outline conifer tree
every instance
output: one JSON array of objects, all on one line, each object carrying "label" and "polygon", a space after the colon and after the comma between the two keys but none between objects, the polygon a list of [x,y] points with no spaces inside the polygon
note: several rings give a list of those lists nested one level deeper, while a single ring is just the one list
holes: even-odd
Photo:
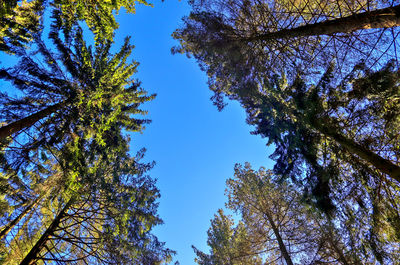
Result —
[{"label": "conifer tree", "polygon": [[309,80],[319,78],[329,63],[336,62],[335,74],[339,79],[347,75],[360,61],[364,61],[367,67],[376,70],[392,60],[398,61],[397,51],[398,47],[397,39],[399,18],[399,7],[395,1],[366,0],[358,1],[345,0],[341,1],[311,0],[302,1],[290,0],[276,0],[272,1],[244,0],[237,1],[223,0],[192,1],[192,13],[183,19],[185,25],[175,31],[173,37],[180,41],[180,46],[173,48],[173,52],[181,52],[194,57],[209,76],[210,89],[216,93],[216,103],[221,106],[221,94],[233,94],[237,83],[243,88],[260,74],[284,73],[292,83],[298,71],[305,73]]},{"label": "conifer tree", "polygon": [[51,191],[39,200],[34,207],[30,207],[25,214],[10,227],[2,249],[5,264],[15,264],[16,260],[22,264],[35,264],[40,261],[52,261],[58,263],[77,263],[81,262],[107,264],[142,264],[142,260],[150,260],[149,264],[157,264],[169,260],[174,252],[164,247],[164,243],[160,242],[151,233],[152,227],[163,222],[156,214],[157,206],[155,200],[159,197],[159,193],[154,184],[154,180],[144,174],[152,165],[139,163],[143,152],[132,158],[127,154],[128,144],[124,143],[119,150],[111,149],[101,152],[91,149],[89,144],[84,144],[85,140],[81,138],[76,138],[84,148],[79,150],[74,147],[75,143],[68,144],[55,155],[53,161],[56,174],[61,175],[56,180],[54,175],[48,177],[45,181],[52,181],[58,184],[50,186]]},{"label": "conifer tree", "polygon": [[195,260],[197,264],[206,265],[228,264],[231,265],[257,265],[262,264],[262,259],[254,255],[255,251],[250,242],[248,233],[244,224],[241,222],[236,226],[234,226],[234,221],[232,217],[225,214],[223,210],[219,208],[218,212],[211,221],[211,226],[207,233],[208,235],[207,243],[210,248],[210,254],[205,253],[192,246],[197,257]]},{"label": "conifer tree", "polygon": [[0,129],[1,138],[12,137],[5,139],[5,146],[3,167],[5,164],[15,169],[32,160],[30,156],[42,147],[61,144],[76,135],[80,137],[96,139],[98,146],[114,145],[121,137],[122,128],[131,131],[140,131],[147,120],[138,119],[135,115],[146,113],[137,107],[142,103],[151,99],[155,96],[146,96],[144,91],[139,87],[140,83],[132,78],[137,66],[136,62],[129,63],[128,58],[133,48],[128,37],[120,50],[114,55],[110,54],[111,42],[107,40],[97,45],[94,51],[86,45],[82,35],[82,30],[76,25],[67,37],[61,38],[59,25],[54,23],[50,35],[56,47],[56,52],[52,51],[39,35],[35,37],[36,52],[41,55],[40,60],[36,60],[27,53],[21,54],[19,63],[13,67],[0,69],[0,77],[11,82],[16,88],[26,96],[19,98],[13,98],[5,93],[0,94],[1,110],[1,118],[3,125]]},{"label": "conifer tree", "polygon": [[[53,20],[49,36],[52,43],[43,40],[43,26],[32,32],[22,46],[11,43],[9,52],[15,53],[20,59],[16,65],[0,69],[0,77],[13,85],[23,96],[14,98],[5,93],[0,94],[1,112],[0,142],[1,146],[0,160],[1,166],[0,234],[2,263],[9,264],[63,263],[78,264],[161,264],[170,260],[174,252],[168,249],[151,233],[151,229],[163,221],[156,215],[159,194],[153,179],[143,174],[152,166],[138,162],[143,153],[133,158],[128,155],[129,141],[124,131],[141,131],[148,121],[136,116],[146,113],[139,109],[140,104],[153,98],[142,90],[138,81],[132,78],[137,66],[137,62],[128,62],[133,47],[127,38],[119,51],[111,55],[112,37],[116,25],[112,12],[124,5],[134,12],[134,1],[116,1],[109,3],[86,1],[46,1],[52,5]],[[96,42],[94,47],[87,46],[81,29],[77,23],[84,19],[95,34]],[[95,13],[83,8],[84,4],[90,4]],[[104,20],[96,23],[99,16]]]},{"label": "conifer tree", "polygon": [[114,31],[118,28],[118,24],[115,18],[115,14],[122,8],[131,13],[135,13],[135,7],[137,3],[147,5],[151,5],[145,0],[127,0],[105,1],[77,0],[79,1],[57,0],[3,0],[0,4],[0,51],[5,51],[11,53],[18,52],[18,48],[30,41],[33,34],[44,27],[42,17],[44,9],[49,10],[59,21],[62,25],[63,31],[67,34],[78,21],[85,21],[90,30],[94,33],[96,41],[102,41],[106,39],[112,41],[114,36]]},{"label": "conifer tree", "polygon": [[[301,192],[289,181],[282,181],[271,171],[262,168],[257,171],[252,169],[247,162],[245,166],[235,165],[235,177],[227,180],[227,188],[228,202],[226,206],[237,213],[239,220],[236,227],[232,218],[223,214],[221,209],[211,222],[211,227],[208,232],[208,244],[211,249],[208,255],[195,248],[196,260],[199,264],[255,264],[255,260],[262,264],[268,263],[279,264],[374,264],[378,261],[383,264],[391,264],[398,260],[399,254],[399,245],[395,240],[377,241],[373,242],[369,237],[370,223],[365,221],[369,214],[353,208],[353,219],[343,218],[339,215],[328,217],[322,212],[317,211],[305,203]],[[347,206],[355,205],[351,201],[347,205],[335,200],[339,209],[350,210]]]},{"label": "conifer tree", "polygon": [[[333,86],[331,82],[331,70],[329,70],[317,85],[308,85],[299,78],[293,85],[289,85],[277,75],[271,79],[265,78],[258,90],[254,89],[246,96],[235,95],[231,97],[238,99],[246,109],[248,114],[247,122],[256,126],[254,133],[269,138],[269,143],[274,143],[277,147],[275,152],[272,156],[277,162],[274,171],[285,176],[295,178],[299,177],[305,161],[312,169],[308,178],[312,179],[314,174],[319,179],[331,180],[340,179],[340,168],[346,172],[345,168],[349,165],[353,167],[353,171],[360,172],[360,164],[370,170],[376,170],[380,173],[373,173],[376,179],[380,179],[381,172],[386,175],[395,183],[399,182],[398,147],[399,135],[396,131],[399,115],[398,104],[395,104],[399,87],[398,80],[398,71],[390,65],[376,72],[370,72],[361,65],[351,75],[347,77],[339,87]],[[354,78],[357,74],[361,78]]]},{"label": "conifer tree", "polygon": [[[387,15],[396,17],[396,4],[382,1],[266,1],[194,1],[192,14],[184,20],[186,24],[173,34],[182,42],[175,52],[184,52],[195,57],[204,71],[208,73],[210,89],[214,91],[213,101],[221,110],[224,106],[223,97],[239,101],[246,110],[248,123],[256,126],[254,133],[267,138],[276,148],[272,158],[277,162],[273,171],[283,179],[289,179],[305,191],[305,199],[311,204],[349,225],[344,227],[341,233],[346,234],[346,244],[357,253],[362,253],[362,249],[370,249],[376,260],[383,262],[388,254],[382,246],[388,242],[399,242],[396,235],[399,228],[394,217],[399,215],[397,187],[399,183],[400,164],[398,148],[399,138],[398,80],[397,35],[398,28],[380,24],[382,28],[378,29],[353,22],[354,29],[345,29],[338,24],[356,17],[373,21],[371,14],[392,10]],[[323,34],[332,25],[336,25],[335,32]],[[318,27],[319,32],[312,31]]]}]

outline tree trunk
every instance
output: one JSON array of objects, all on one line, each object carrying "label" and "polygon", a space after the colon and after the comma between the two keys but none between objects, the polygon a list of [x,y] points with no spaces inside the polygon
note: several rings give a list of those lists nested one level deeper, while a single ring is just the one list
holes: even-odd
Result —
[{"label": "tree trunk", "polygon": [[334,128],[328,124],[319,122],[315,119],[311,125],[317,130],[323,134],[331,138],[337,142],[341,146],[351,153],[358,156],[368,162],[383,173],[387,174],[392,178],[396,180],[400,183],[400,167],[394,164],[390,160],[385,159],[364,147],[352,140],[344,136]]},{"label": "tree trunk", "polygon": [[258,35],[246,38],[245,41],[267,41],[277,39],[283,39],[301,37],[323,35],[331,35],[337,33],[350,33],[361,29],[382,28],[388,28],[400,26],[400,5],[397,6],[355,14],[349,16],[301,26],[290,29],[284,29],[273,32]]},{"label": "tree trunk", "polygon": [[264,213],[267,218],[267,220],[270,224],[272,228],[278,242],[279,248],[287,264],[288,265],[293,265],[293,263],[290,256],[288,252],[278,229],[275,224],[275,223],[272,218],[268,213]]},{"label": "tree trunk", "polygon": [[36,200],[27,207],[13,220],[3,228],[0,232],[0,240],[2,240],[14,226],[34,208],[40,201],[42,197],[40,195]]},{"label": "tree trunk", "polygon": [[42,110],[27,117],[21,119],[17,121],[11,123],[0,128],[0,140],[5,138],[23,129],[33,125],[33,124],[51,114],[57,111],[63,107],[67,104],[67,100],[48,107]]},{"label": "tree trunk", "polygon": [[70,208],[74,201],[74,198],[71,198],[56,217],[40,238],[25,257],[20,264],[21,265],[33,265],[36,260],[38,254],[39,254],[46,244],[50,237],[58,227],[62,219],[66,214],[67,210]]}]

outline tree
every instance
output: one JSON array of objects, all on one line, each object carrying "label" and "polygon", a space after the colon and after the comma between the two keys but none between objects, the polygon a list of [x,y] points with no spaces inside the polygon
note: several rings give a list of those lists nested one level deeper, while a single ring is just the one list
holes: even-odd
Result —
[{"label": "tree", "polygon": [[[69,34],[71,39],[60,37],[58,25],[53,25],[50,35],[57,49],[58,55],[51,51],[46,43],[41,40],[40,35],[35,37],[34,42],[42,60],[36,61],[27,53],[22,54],[20,62],[13,67],[0,69],[0,78],[9,81],[26,96],[15,99],[4,93],[0,95],[1,109],[2,107],[1,121],[7,124],[0,128],[0,137],[13,136],[10,144],[6,144],[5,159],[9,158],[9,167],[18,168],[21,164],[29,162],[31,153],[41,147],[56,145],[72,139],[72,135],[96,139],[98,146],[113,145],[118,144],[122,129],[139,132],[148,121],[135,118],[135,114],[145,114],[137,107],[142,103],[150,100],[155,96],[145,96],[145,92],[139,87],[140,83],[131,78],[137,67],[137,62],[129,63],[127,61],[133,47],[129,43],[128,37],[119,52],[114,55],[110,54],[111,41],[106,41],[96,46],[93,52],[91,47],[87,47],[82,35],[82,31],[76,24]],[[26,134],[28,139],[24,138]]]},{"label": "tree", "polygon": [[2,176],[2,185],[1,194],[5,208],[1,212],[0,221],[1,219],[0,240],[7,239],[8,234],[13,231],[14,228],[23,224],[32,217],[31,214],[41,207],[42,204],[52,200],[58,194],[63,192],[63,188],[66,180],[65,176],[55,162],[58,160],[51,156],[47,158],[42,150],[40,162],[36,159],[30,162],[35,166],[31,166],[29,170],[24,169],[20,173],[4,165]]},{"label": "tree", "polygon": [[[369,21],[379,17],[380,12],[386,13],[390,9],[389,14],[395,15],[396,7],[377,9],[383,7],[384,3],[371,1],[352,3],[343,0],[332,3],[324,1],[307,1],[299,6],[289,1],[278,0],[271,3],[260,1],[243,1],[230,5],[230,1],[203,1],[193,3],[194,11],[185,21],[185,26],[175,32],[175,38],[181,39],[181,46],[174,51],[180,51],[194,56],[209,76],[210,89],[215,91],[214,102],[220,109],[224,106],[223,96],[240,101],[244,106],[249,102],[274,97],[276,98],[263,104],[280,104],[271,114],[276,110],[280,111],[292,108],[287,117],[295,118],[296,123],[307,122],[306,128],[294,128],[289,122],[285,124],[292,127],[279,127],[280,131],[297,130],[298,140],[313,146],[312,150],[303,144],[304,150],[291,150],[290,156],[297,156],[299,152],[307,156],[304,152],[313,153],[318,152],[318,146],[310,143],[316,136],[313,131],[332,139],[342,148],[366,161],[385,174],[389,175],[392,179],[399,181],[400,168],[398,162],[396,145],[391,145],[390,154],[377,154],[345,134],[338,127],[341,121],[332,115],[321,115],[316,113],[316,107],[311,111],[312,115],[307,117],[296,109],[296,102],[291,108],[286,101],[292,97],[283,87],[279,92],[274,90],[276,75],[289,79],[288,83],[295,84],[300,77],[306,83],[310,78],[310,69],[316,70],[314,63],[326,68],[334,58],[337,62],[336,67],[329,68],[330,82],[339,86],[342,64],[351,65],[353,64],[339,59],[342,53],[348,58],[357,58],[358,62],[363,59],[363,71],[368,72],[371,66],[371,57],[361,57],[363,47],[371,48],[366,40],[361,47],[357,46],[360,54],[354,57],[349,55],[351,50],[357,47],[347,46],[341,53],[335,50],[335,56],[330,53],[329,43],[331,39],[324,40],[320,35],[317,39],[304,38],[306,34],[327,34],[327,25],[335,25],[335,29],[343,29],[339,24],[344,21],[363,17]],[[378,115],[371,119],[364,115],[363,122],[372,128],[379,128],[384,119]],[[332,41],[336,39],[348,40],[353,46],[353,38],[360,39],[348,30],[341,34],[333,34]],[[288,143],[273,138],[276,132],[270,132],[268,137],[272,137],[271,141],[281,147],[280,153],[289,151]],[[327,95],[323,95],[321,91],[316,91],[313,98],[305,105],[316,106],[312,100],[322,103]],[[364,93],[351,103],[352,107],[368,100],[368,95]],[[302,41],[322,46],[318,49],[300,46]],[[388,91],[392,91],[391,97],[395,103],[396,84],[389,84]],[[376,150],[383,150],[384,142],[376,140]],[[396,142],[397,134],[390,133],[391,141]],[[314,157],[308,162],[316,165],[318,159]],[[354,27],[364,27],[362,23],[353,22]],[[314,173],[320,174],[322,169],[315,166]],[[306,29],[317,28],[322,32],[316,33]],[[388,76],[386,80],[392,80],[396,66],[392,70],[392,77]],[[379,51],[371,50],[367,54],[379,54]],[[383,73],[386,65],[375,71]],[[335,110],[335,115],[341,116],[346,115]],[[300,140],[304,136],[299,134],[305,134],[309,139]],[[385,104],[380,100],[382,112]],[[314,75],[311,81],[318,84]],[[293,84],[292,89],[302,89]],[[337,93],[331,88],[329,94]],[[381,53],[379,58],[383,58],[386,53]],[[288,160],[282,156],[282,163]],[[378,39],[382,39],[383,29]],[[358,126],[353,126],[350,130],[355,130]],[[303,51],[311,54],[298,54]],[[360,64],[352,65],[357,69]],[[397,116],[393,110],[391,116]],[[253,109],[248,112],[258,113]],[[392,122],[398,118],[391,117]],[[374,65],[379,61],[372,60]],[[381,133],[380,140],[385,136]],[[376,40],[369,35],[370,40]],[[326,109],[326,114],[332,110]],[[290,38],[292,46],[288,44]],[[297,101],[301,101],[300,94]],[[257,120],[253,124],[262,122]],[[354,71],[349,72],[350,77]],[[334,108],[340,108],[337,104]],[[370,10],[376,8],[375,12]],[[346,77],[348,82],[352,82]]]},{"label": "tree", "polygon": [[[127,62],[133,47],[127,37],[121,49],[115,54],[111,54],[112,33],[110,29],[95,28],[103,33],[96,34],[96,43],[94,47],[87,46],[77,21],[99,13],[88,13],[81,8],[85,1],[79,1],[79,14],[68,13],[72,19],[67,21],[64,17],[54,18],[49,35],[52,44],[42,39],[42,28],[32,34],[32,41],[26,44],[34,51],[28,52],[23,46],[14,53],[21,59],[19,63],[9,68],[0,69],[1,78],[10,82],[19,90],[21,97],[13,98],[4,93],[0,97],[2,111],[0,132],[1,140],[1,222],[2,226],[0,230],[2,259],[4,264],[34,264],[44,262],[87,264],[91,263],[124,264],[160,264],[169,260],[174,252],[166,248],[151,232],[152,227],[163,222],[156,214],[159,193],[151,178],[143,175],[151,166],[137,162],[140,157],[130,158],[128,154],[129,140],[123,131],[141,131],[148,121],[136,117],[146,113],[138,108],[141,103],[150,100],[155,96],[146,96],[138,81],[132,78],[137,66],[136,62]],[[133,9],[133,1],[111,3],[108,7],[109,14],[100,13],[112,19],[112,9],[128,3]],[[53,17],[64,11],[60,6],[70,4],[58,2],[53,11]],[[101,8],[103,4],[90,1],[93,8]],[[102,35],[106,29],[107,38]]]},{"label": "tree", "polygon": [[[168,249],[151,234],[152,227],[163,222],[156,214],[157,206],[155,200],[159,197],[159,193],[150,177],[143,175],[152,165],[138,163],[144,153],[138,153],[137,157],[129,158],[126,144],[123,152],[113,150],[91,156],[94,150],[90,149],[81,149],[85,158],[84,168],[80,169],[82,165],[70,159],[68,168],[59,164],[54,165],[63,176],[57,180],[48,177],[48,180],[56,181],[62,187],[46,197],[23,217],[18,220],[19,224],[13,227],[5,240],[3,254],[5,264],[13,264],[17,261],[23,264],[35,264],[40,261],[47,261],[75,263],[83,262],[89,264],[94,262],[103,264],[159,264],[170,259],[174,252]],[[65,154],[56,156],[59,160]],[[75,152],[75,147],[68,150]],[[83,159],[79,156],[77,160]]]},{"label": "tree", "polygon": [[261,87],[259,91],[253,91],[253,95],[241,98],[237,97],[246,109],[248,114],[248,122],[256,126],[255,134],[259,134],[270,139],[270,143],[274,143],[278,147],[273,155],[277,162],[275,169],[277,173],[293,177],[301,171],[303,161],[312,167],[315,173],[331,166],[332,178],[339,167],[345,167],[345,163],[352,165],[357,173],[360,162],[367,168],[371,165],[382,173],[386,174],[394,181],[399,181],[398,148],[395,143],[399,141],[396,129],[398,123],[399,111],[396,103],[398,90],[398,71],[389,66],[377,72],[369,72],[364,69],[356,70],[357,74],[364,75],[358,79],[354,79],[354,74],[344,80],[342,86],[338,87],[331,86],[330,69],[317,86],[308,86],[300,78],[291,86],[277,76],[271,82],[264,80],[265,89]]},{"label": "tree", "polygon": [[[14,264],[17,260],[24,264],[36,264],[39,260],[72,263],[77,262],[115,264],[159,264],[170,259],[174,252],[168,249],[151,234],[152,227],[163,222],[156,214],[157,206],[156,199],[160,196],[153,179],[144,175],[153,165],[138,163],[143,156],[143,152],[132,158],[128,155],[128,139],[122,139],[121,149],[109,148],[102,151],[95,150],[96,146],[84,142],[88,140],[76,137],[74,141],[81,142],[80,148],[75,148],[76,142],[66,144],[60,151],[54,146],[52,151],[53,157],[46,163],[50,166],[39,170],[37,178],[32,177],[27,188],[32,195],[32,199],[8,214],[0,219],[3,224],[2,256],[4,264]],[[6,196],[10,205],[15,204],[12,197]],[[20,213],[18,208],[23,208]]]},{"label": "tree", "polygon": [[[137,190],[125,187],[125,194],[114,191],[111,199],[101,191],[92,196],[86,196],[73,197],[66,202],[64,207],[59,209],[49,225],[24,258],[20,264],[33,264],[39,260],[52,260],[56,262],[77,262],[84,259],[87,263],[96,262],[111,264],[141,264],[141,259],[145,256],[152,254],[158,258],[152,264],[170,259],[171,252],[163,247],[149,232],[154,225],[162,222],[155,214],[156,208],[152,205],[158,193],[153,184],[149,180],[137,178]],[[125,197],[129,194],[134,200],[129,205]],[[155,248],[150,248],[152,244],[156,244]],[[79,193],[88,192],[80,189]]]},{"label": "tree", "polygon": [[[262,89],[239,99],[248,112],[247,122],[256,126],[254,133],[268,138],[277,148],[272,156],[277,162],[273,170],[283,178],[288,178],[304,188],[310,203],[335,216],[340,215],[343,223],[353,223],[355,227],[347,231],[349,240],[360,238],[352,241],[369,239],[364,244],[377,246],[383,242],[399,242],[395,231],[399,230],[397,222],[389,221],[399,214],[398,194],[397,190],[398,180],[395,174],[389,174],[373,161],[367,159],[344,144],[337,136],[369,152],[377,154],[389,163],[388,169],[393,165],[398,167],[398,149],[399,135],[397,130],[399,114],[397,99],[399,86],[398,81],[398,70],[389,65],[378,71],[368,71],[362,64],[337,87],[329,81],[333,77],[329,70],[317,85],[308,85],[300,78],[291,86],[278,76],[263,82],[267,89]],[[384,250],[374,249],[379,261],[380,257]],[[350,231],[363,231],[367,226],[369,231],[354,234]],[[326,127],[331,130],[326,132]]]},{"label": "tree", "polygon": [[[290,0],[261,1],[251,0],[233,1],[225,0],[211,0],[207,1],[192,1],[193,10],[190,16],[184,18],[184,26],[176,30],[173,36],[180,41],[180,46],[174,48],[172,52],[183,52],[189,55],[193,55],[209,76],[210,89],[216,93],[214,98],[219,106],[223,106],[221,94],[231,95],[245,89],[260,74],[285,73],[291,82],[295,79],[298,71],[305,73],[309,79],[319,78],[329,63],[336,62],[335,76],[347,75],[362,59],[369,68],[375,69],[387,64],[391,59],[397,60],[398,11],[399,7],[392,1],[367,0],[359,1],[337,1],[315,0],[300,1]],[[386,18],[393,18],[393,23],[387,23]]]},{"label": "tree", "polygon": [[32,34],[44,27],[42,17],[43,11],[47,6],[51,6],[53,16],[58,19],[66,35],[78,21],[85,21],[90,30],[95,34],[96,41],[101,41],[106,39],[112,41],[114,35],[114,31],[118,28],[118,24],[115,19],[113,12],[117,12],[123,7],[127,12],[134,13],[136,3],[151,5],[144,0],[95,1],[85,0],[74,1],[62,0],[51,0],[47,1],[41,0],[25,0],[21,1],[15,0],[4,0],[0,5],[0,51],[15,53],[17,48],[31,40]]},{"label": "tree", "polygon": [[[251,263],[241,263],[240,257],[244,257],[248,260],[257,260],[262,264],[266,263],[281,264],[375,264],[377,260],[385,264],[390,264],[397,260],[399,247],[391,244],[390,240],[383,242],[377,242],[385,251],[383,260],[376,259],[373,253],[374,249],[369,245],[367,240],[370,223],[364,222],[363,218],[368,218],[368,214],[360,212],[353,212],[357,220],[343,219],[339,215],[329,218],[323,212],[316,210],[305,203],[301,191],[288,181],[281,181],[278,176],[263,168],[257,171],[252,170],[247,162],[245,166],[235,165],[235,178],[227,180],[227,188],[228,202],[226,206],[237,213],[239,220],[237,226],[234,226],[233,219],[225,216],[221,209],[211,223],[211,227],[208,232],[208,243],[211,248],[209,255],[195,249],[200,264],[255,264]],[[241,237],[234,236],[233,231],[240,230]],[[226,260],[220,262],[222,256]]]},{"label": "tree", "polygon": [[[373,232],[386,216],[398,213],[397,203],[386,208],[379,207],[376,199],[395,194],[400,172],[398,146],[399,139],[398,128],[398,72],[396,51],[388,55],[394,55],[394,61],[387,61],[386,53],[375,49],[377,40],[384,38],[385,29],[380,30],[381,34],[376,38],[375,31],[361,30],[356,32],[310,38],[274,39],[261,40],[263,36],[308,28],[337,22],[336,17],[348,17],[367,7],[361,1],[355,6],[350,5],[344,14],[338,3],[345,4],[349,2],[307,1],[299,6],[287,4],[292,1],[274,1],[269,5],[262,1],[242,1],[229,7],[228,1],[206,1],[204,5],[194,5],[195,9],[191,16],[185,20],[185,26],[175,32],[175,37],[181,40],[180,50],[194,56],[209,76],[210,89],[215,92],[214,102],[220,109],[224,106],[223,96],[239,101],[246,110],[248,123],[256,126],[254,133],[268,138],[270,143],[277,147],[272,157],[277,163],[274,168],[275,173],[296,183],[312,195],[309,202],[332,214],[336,207],[331,198],[339,198],[343,185],[356,182],[355,189],[362,189],[367,195],[360,203],[374,213],[375,222],[368,218],[371,225],[371,238],[379,238],[379,233]],[[361,32],[371,33],[355,55],[351,55],[356,41],[365,37]],[[329,44],[341,39],[343,43],[342,50],[335,48],[333,53]],[[365,1],[377,10],[383,7],[381,2]],[[318,70],[324,66],[323,74],[310,75],[310,71]],[[340,56],[355,59],[354,63],[341,60]],[[344,75],[342,64],[346,65],[348,72]],[[344,194],[360,193],[348,189]],[[363,49],[368,49],[366,57],[362,57]],[[388,193],[379,188],[387,185]],[[397,224],[393,223],[392,233],[396,230]],[[309,48],[315,44],[322,49]],[[378,60],[383,66],[377,68]],[[372,59],[376,54],[380,60]],[[396,45],[395,40],[387,42]],[[312,3],[316,3],[316,7],[311,7]],[[329,17],[331,22],[324,22]],[[360,197],[351,199],[357,201]]]},{"label": "tree", "polygon": [[211,226],[207,233],[208,237],[207,243],[211,249],[209,255],[202,252],[192,245],[197,257],[195,260],[198,264],[205,265],[220,265],[224,264],[229,265],[261,264],[261,258],[255,256],[250,247],[251,244],[247,241],[248,235],[246,229],[243,223],[239,223],[235,228],[232,217],[225,215],[222,209],[219,209],[218,212],[211,221]]},{"label": "tree", "polygon": [[40,203],[41,197],[40,195],[39,197],[33,200],[33,201],[26,205],[26,206],[22,211],[21,213],[20,213],[12,220],[6,225],[4,226],[0,232],[0,240],[1,240],[6,237],[7,234],[28,214]]},{"label": "tree", "polygon": [[[278,185],[274,183],[272,172],[268,172],[261,169],[255,173],[247,163],[244,168],[239,165],[235,165],[235,179],[229,179],[227,182],[228,207],[241,215],[243,221],[251,236],[250,242],[260,250],[254,254],[261,252],[267,254],[266,262],[273,262],[280,260],[286,264],[294,264],[294,260],[301,260],[304,262],[315,253],[317,248],[310,242],[319,242],[305,224],[308,220],[304,220],[304,210],[296,193],[289,188],[286,184]],[[309,222],[307,225],[312,228],[313,223]]]},{"label": "tree", "polygon": [[[65,180],[58,178],[64,176],[48,168],[46,173],[46,159],[52,157],[60,162],[64,169],[70,167],[72,162],[80,163],[79,148],[89,148],[93,152],[88,154],[94,158],[100,153],[107,157],[109,150],[124,150],[128,140],[123,139],[122,129],[133,131],[141,130],[147,120],[139,120],[133,115],[145,113],[138,109],[139,104],[152,98],[144,96],[144,92],[139,87],[139,83],[131,79],[137,63],[125,63],[132,49],[127,39],[121,50],[115,55],[109,54],[112,42],[108,41],[96,47],[96,55],[92,54],[91,49],[86,46],[78,26],[72,35],[73,48],[57,36],[57,29],[53,28],[52,35],[59,52],[58,56],[52,53],[37,35],[34,40],[48,67],[40,67],[42,62],[36,62],[26,53],[21,55],[21,63],[12,68],[0,70],[2,77],[11,81],[28,96],[21,99],[14,99],[5,94],[1,95],[2,119],[11,122],[0,129],[4,136],[14,134],[11,140],[5,141],[1,158],[1,169],[8,176],[6,194],[10,193],[10,187],[20,186],[19,199],[9,198],[7,203],[14,208],[11,221],[3,228],[4,235],[33,209],[41,193],[33,192],[37,183],[54,183],[57,179],[62,184]],[[64,149],[64,146],[71,142],[76,143],[67,147],[76,151],[65,150],[55,157],[54,153]],[[76,140],[80,138],[93,139],[85,142],[86,147]],[[63,192],[63,189],[50,188],[52,193]],[[84,164],[80,166],[81,174],[85,175]]]},{"label": "tree", "polygon": [[151,5],[145,0],[128,0],[106,1],[96,1],[80,0],[71,2],[67,0],[54,0],[52,4],[58,11],[54,15],[59,16],[63,29],[69,29],[78,21],[84,20],[89,28],[95,35],[96,42],[102,39],[112,40],[114,35],[114,30],[118,28],[118,24],[115,19],[113,12],[117,12],[123,7],[126,12],[133,13],[135,12],[135,7],[136,3],[147,5]]}]

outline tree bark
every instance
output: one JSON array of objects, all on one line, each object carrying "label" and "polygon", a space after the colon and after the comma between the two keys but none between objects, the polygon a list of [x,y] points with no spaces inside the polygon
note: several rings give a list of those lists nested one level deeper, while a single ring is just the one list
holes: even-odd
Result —
[{"label": "tree bark", "polygon": [[293,263],[290,256],[288,252],[278,229],[275,224],[275,223],[272,218],[268,213],[264,213],[267,218],[267,220],[270,224],[272,228],[278,242],[279,248],[287,264],[288,265],[293,265]]},{"label": "tree bark", "polygon": [[26,214],[30,212],[40,201],[42,197],[40,196],[20,213],[17,217],[4,227],[0,232],[0,240],[2,240],[8,233],[22,218],[26,216]]},{"label": "tree bark", "polygon": [[282,39],[311,36],[324,35],[331,35],[337,33],[350,33],[361,29],[382,28],[388,28],[400,26],[400,5],[396,6],[355,14],[349,16],[301,26],[290,29],[284,29],[273,32],[253,36],[243,39],[248,42],[257,41],[267,41],[277,39]]},{"label": "tree bark", "polygon": [[324,124],[319,122],[315,119],[311,125],[317,130],[336,141],[339,145],[346,149],[349,152],[358,156],[368,162],[383,173],[388,175],[400,183],[400,167],[394,164],[390,160],[385,159],[364,147],[352,140],[344,136],[334,128],[328,124]]},{"label": "tree bark", "polygon": [[42,110],[27,117],[21,119],[17,121],[11,123],[0,128],[0,140],[5,138],[23,129],[33,125],[33,124],[51,114],[59,110],[67,104],[67,100],[48,107]]},{"label": "tree bark", "polygon": [[63,208],[58,214],[53,221],[33,247],[30,251],[25,257],[20,264],[21,265],[33,265],[36,260],[37,256],[44,247],[50,237],[58,227],[62,219],[66,214],[67,210],[70,208],[74,201],[74,198],[71,198],[66,204]]}]

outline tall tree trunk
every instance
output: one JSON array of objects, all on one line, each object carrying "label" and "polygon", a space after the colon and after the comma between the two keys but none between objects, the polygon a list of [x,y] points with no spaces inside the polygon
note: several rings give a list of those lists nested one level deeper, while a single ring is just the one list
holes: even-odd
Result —
[{"label": "tall tree trunk", "polygon": [[0,128],[0,140],[10,136],[10,135],[30,126],[31,126],[38,121],[55,112],[59,110],[64,107],[67,103],[67,100],[48,107],[42,110],[27,117],[21,119],[17,121],[11,123]]},{"label": "tall tree trunk", "polygon": [[66,214],[68,209],[70,208],[74,201],[74,197],[73,197],[69,199],[69,200],[63,208],[58,214],[50,225],[42,235],[40,238],[25,257],[20,264],[21,265],[33,265],[36,260],[37,256],[40,252],[45,246],[50,237],[55,231],[59,226],[60,223],[62,219]]},{"label": "tall tree trunk", "polygon": [[0,240],[2,240],[14,226],[34,208],[40,201],[42,197],[43,196],[40,196],[36,199],[29,205],[13,220],[3,228],[0,232]]},{"label": "tall tree trunk", "polygon": [[267,218],[267,220],[270,224],[273,230],[275,236],[278,242],[279,248],[281,252],[281,253],[285,260],[287,264],[288,265],[293,265],[292,259],[291,258],[288,252],[278,229],[275,223],[272,218],[272,216],[268,213],[264,213]]},{"label": "tall tree trunk", "polygon": [[344,136],[329,124],[320,122],[315,119],[310,124],[317,130],[323,134],[335,140],[338,144],[344,148],[349,152],[358,156],[368,162],[383,173],[387,174],[392,178],[396,180],[400,183],[400,167],[394,164],[390,160],[385,159],[364,147],[352,140]]},{"label": "tall tree trunk", "polygon": [[272,32],[249,37],[244,39],[244,41],[267,41],[269,40],[290,38],[323,35],[329,35],[337,33],[350,33],[361,29],[382,28],[388,28],[400,26],[400,5],[396,6],[355,14],[349,16],[301,26],[290,29],[284,29]]}]

